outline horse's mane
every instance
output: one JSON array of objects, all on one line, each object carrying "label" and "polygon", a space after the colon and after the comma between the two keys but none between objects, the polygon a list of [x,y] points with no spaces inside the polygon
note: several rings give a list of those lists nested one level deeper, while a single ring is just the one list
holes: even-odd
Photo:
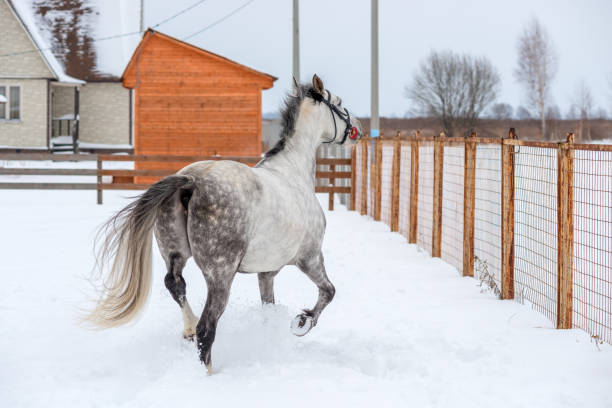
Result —
[{"label": "horse's mane", "polygon": [[285,147],[287,139],[294,133],[300,106],[305,97],[310,97],[318,102],[322,99],[322,96],[316,91],[312,85],[308,85],[300,84],[300,91],[298,95],[287,93],[283,102],[283,108],[281,111],[281,117],[282,129],[279,136],[279,140],[274,147],[266,152],[264,158],[265,159],[272,157],[282,151]]}]

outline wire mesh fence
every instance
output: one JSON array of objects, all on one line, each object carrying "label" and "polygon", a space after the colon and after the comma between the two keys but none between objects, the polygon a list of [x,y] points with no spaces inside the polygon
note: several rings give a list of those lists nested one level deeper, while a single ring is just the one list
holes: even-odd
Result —
[{"label": "wire mesh fence", "polygon": [[411,147],[408,143],[402,140],[400,150],[399,187],[399,232],[408,239],[410,224],[410,195],[411,173]]},{"label": "wire mesh fence", "polygon": [[521,146],[514,153],[515,167],[515,204],[515,234],[515,258],[514,265],[515,295],[519,301],[529,301],[535,309],[541,312],[553,321],[556,321],[557,289],[557,223],[558,219],[557,208],[557,150],[552,148]]},{"label": "wire mesh fence", "polygon": [[419,149],[418,197],[417,236],[417,245],[431,254],[432,248],[433,203],[434,165],[434,147],[432,142],[421,142]]},{"label": "wire mesh fence", "polygon": [[461,272],[463,268],[463,237],[464,183],[464,167],[465,149],[463,145],[460,146],[446,146],[444,149],[443,166],[442,187],[442,229],[441,258],[455,267]]},{"label": "wire mesh fence", "polygon": [[388,225],[391,225],[392,189],[392,172],[393,162],[394,146],[392,141],[384,141],[382,145],[381,181],[381,221]]},{"label": "wire mesh fence", "polygon": [[492,144],[484,144],[476,146],[476,163],[475,180],[474,238],[474,255],[476,262],[474,273],[476,278],[480,278],[484,268],[498,288],[501,288],[501,179],[502,175],[501,162],[501,146]]},{"label": "wire mesh fence", "polygon": [[[356,180],[367,177],[368,189],[367,199],[368,215],[375,216],[375,207],[380,209],[380,219],[429,253],[437,254],[465,275],[473,274],[501,297],[529,304],[561,328],[579,326],[599,341],[612,342],[612,147],[603,145],[573,145],[573,138],[564,143],[520,141],[512,138],[508,139],[469,139],[409,136],[396,143],[390,140],[379,141],[378,161],[374,158],[375,144],[368,140],[361,142],[362,146],[368,145],[367,175],[364,169],[357,171]],[[359,208],[366,203],[357,186]],[[357,161],[362,163],[364,151],[357,149]],[[393,165],[397,152],[401,158]]]},{"label": "wire mesh fence", "polygon": [[574,211],[573,302],[573,318],[574,324],[590,333],[598,339],[612,342],[612,151],[592,151],[576,150],[574,160]]}]

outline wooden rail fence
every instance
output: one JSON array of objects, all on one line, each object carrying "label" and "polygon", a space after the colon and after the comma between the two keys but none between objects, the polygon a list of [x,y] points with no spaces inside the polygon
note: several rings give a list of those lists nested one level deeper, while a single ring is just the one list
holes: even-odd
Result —
[{"label": "wooden rail fence", "polygon": [[[111,169],[103,167],[105,163],[120,162],[152,162],[159,163],[192,162],[204,160],[232,160],[252,165],[260,161],[261,157],[225,156],[184,156],[150,155],[74,154],[23,153],[0,154],[0,161],[31,161],[38,162],[42,161],[65,162],[95,162],[97,168],[46,168],[0,167],[0,175],[33,176],[94,176],[96,181],[91,183],[79,182],[0,182],[0,189],[34,189],[57,190],[97,190],[97,204],[103,204],[103,190],[141,190],[149,188],[150,183],[118,182],[112,182],[120,179],[133,179],[138,176],[155,177],[164,177],[175,173],[178,169]],[[353,172],[336,171],[336,166],[351,166],[351,159],[327,158],[319,158],[316,165],[329,166],[329,171],[316,171],[316,179],[328,179],[330,184],[314,188],[317,193],[328,193],[329,197],[328,209],[334,210],[334,194],[352,194],[352,182],[349,187],[335,186],[335,180],[344,179],[352,180],[354,176]],[[108,180],[105,176],[113,178]]]}]

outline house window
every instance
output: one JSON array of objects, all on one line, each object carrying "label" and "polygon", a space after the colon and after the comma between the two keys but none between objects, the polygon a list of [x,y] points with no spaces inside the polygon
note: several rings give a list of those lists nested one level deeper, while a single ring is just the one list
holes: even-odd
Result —
[{"label": "house window", "polygon": [[2,120],[6,119],[7,115],[6,116],[7,106],[7,102],[8,102],[6,90],[7,90],[6,86],[0,86],[0,120]]},{"label": "house window", "polygon": [[21,120],[21,86],[8,86],[0,85],[0,120]]},{"label": "house window", "polygon": [[9,94],[9,105],[10,115],[9,119],[13,120],[17,120],[21,118],[20,112],[21,102],[21,88],[17,86],[11,86]]}]

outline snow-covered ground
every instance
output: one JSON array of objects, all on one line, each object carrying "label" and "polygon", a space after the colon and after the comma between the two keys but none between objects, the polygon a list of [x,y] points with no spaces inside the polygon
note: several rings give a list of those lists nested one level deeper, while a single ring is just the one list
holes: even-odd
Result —
[{"label": "snow-covered ground", "polygon": [[[481,293],[475,279],[461,278],[453,267],[428,255],[382,224],[348,211],[327,212],[328,226],[324,247],[328,273],[337,290],[336,298],[323,313],[318,326],[303,338],[294,337],[289,330],[290,321],[300,309],[315,304],[316,287],[293,267],[287,267],[276,279],[277,306],[261,308],[255,275],[240,275],[236,278],[227,310],[221,318],[213,351],[214,376],[207,376],[196,355],[195,345],[182,340],[180,311],[163,286],[164,265],[160,255],[155,255],[153,294],[143,317],[133,326],[105,331],[86,331],[76,324],[78,313],[92,293],[86,278],[93,263],[92,242],[95,228],[113,212],[126,204],[133,192],[105,192],[105,205],[95,206],[95,193],[90,191],[0,191],[0,404],[4,407],[235,407],[493,407],[612,407],[612,346],[602,345],[599,350],[586,333],[578,330],[558,331],[542,316],[517,302],[496,300],[491,294]],[[190,262],[185,272],[190,300],[195,309],[201,310],[205,296],[205,284],[195,264]]]}]

